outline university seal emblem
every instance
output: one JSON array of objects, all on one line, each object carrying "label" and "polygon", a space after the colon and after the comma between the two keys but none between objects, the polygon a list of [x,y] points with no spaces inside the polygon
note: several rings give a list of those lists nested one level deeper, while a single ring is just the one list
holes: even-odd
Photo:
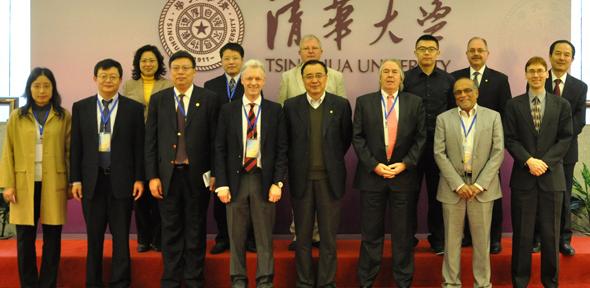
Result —
[{"label": "university seal emblem", "polygon": [[201,71],[208,71],[221,66],[221,60],[219,54],[219,49],[228,42],[242,43],[244,34],[244,20],[241,12],[234,0],[168,0],[162,10],[159,21],[159,37],[166,52],[170,55],[180,50],[186,50],[195,56],[197,63],[196,70]]}]

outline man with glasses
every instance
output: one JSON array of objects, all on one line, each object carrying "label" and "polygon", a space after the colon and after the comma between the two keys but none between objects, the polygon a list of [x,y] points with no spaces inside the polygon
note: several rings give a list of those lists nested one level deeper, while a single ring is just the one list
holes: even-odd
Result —
[{"label": "man with glasses", "polygon": [[[477,101],[478,105],[492,109],[498,112],[502,115],[506,101],[512,98],[508,78],[505,74],[487,67],[486,63],[490,52],[489,52],[486,39],[479,37],[473,37],[468,42],[466,54],[469,63],[469,67],[453,72],[452,75],[455,79],[464,78],[472,79],[478,89],[478,97]],[[501,245],[503,216],[502,198],[494,200],[490,237],[491,242],[490,247],[490,253],[495,254],[500,253],[502,249]],[[463,239],[463,246],[471,246],[472,240],[469,225],[465,225],[465,229]]]},{"label": "man with glasses", "polygon": [[[289,98],[293,98],[306,92],[304,83],[301,72],[303,64],[310,60],[320,60],[323,51],[320,40],[314,35],[310,34],[302,37],[299,43],[299,49],[300,63],[295,67],[283,73],[281,79],[278,101],[281,105]],[[325,90],[332,94],[346,98],[346,94],[343,79],[342,73],[328,67],[328,77]],[[290,232],[294,235],[293,242],[288,246],[289,250],[294,251],[296,247],[296,235],[295,218],[290,225]],[[317,219],[314,224],[313,235],[313,246],[319,247],[320,236],[318,230]]]},{"label": "man with glasses", "polygon": [[[214,142],[219,105],[219,101],[214,93],[193,84],[196,60],[188,51],[178,51],[170,57],[169,64],[173,86],[152,95],[149,105],[145,141],[146,177],[149,181],[150,192],[155,198],[160,199],[160,207],[162,231],[162,251],[164,268],[160,287],[180,287],[183,281],[186,287],[204,287],[204,263],[206,243],[206,213],[211,189],[215,186],[213,166],[214,160]],[[211,176],[209,183],[205,183],[203,175],[210,172]]]},{"label": "man with glasses", "polygon": [[[290,187],[294,212],[294,217],[297,229],[296,253],[297,287],[335,287],[336,265],[337,260],[336,237],[340,221],[340,201],[345,193],[346,169],[344,157],[350,146],[352,134],[351,109],[348,100],[325,91],[327,81],[331,77],[325,64],[318,60],[309,60],[303,64],[301,71],[306,93],[285,101],[284,109],[287,125],[289,149],[288,156]],[[322,242],[318,264],[317,277],[314,277],[311,248],[314,219],[316,214]]]},{"label": "man with glasses", "polygon": [[546,61],[540,57],[532,57],[526,63],[525,70],[528,87],[528,93],[513,98],[506,103],[504,118],[505,145],[514,159],[510,184],[511,188],[512,220],[513,227],[512,280],[513,287],[527,287],[530,279],[531,269],[531,252],[536,224],[541,236],[541,281],[544,287],[558,287],[559,256],[558,247],[560,231],[560,220],[564,192],[566,188],[563,159],[568,151],[573,134],[571,109],[567,100],[547,92],[545,88],[545,81],[548,76]]},{"label": "man with glasses", "polygon": [[[425,124],[427,132],[426,144],[418,166],[419,184],[425,177],[426,188],[428,195],[428,229],[430,233],[428,240],[435,254],[440,255],[444,254],[444,227],[442,217],[442,205],[436,198],[437,188],[439,180],[439,171],[433,157],[433,147],[436,118],[439,114],[455,106],[455,101],[452,91],[454,79],[450,74],[436,67],[437,59],[440,54],[438,40],[433,35],[424,34],[417,39],[414,52],[417,58],[418,66],[407,71],[404,83],[405,90],[422,98],[425,110]],[[412,209],[414,210],[413,229],[415,234],[417,227],[417,203],[420,196],[416,193]],[[419,241],[414,238],[414,245]]]}]

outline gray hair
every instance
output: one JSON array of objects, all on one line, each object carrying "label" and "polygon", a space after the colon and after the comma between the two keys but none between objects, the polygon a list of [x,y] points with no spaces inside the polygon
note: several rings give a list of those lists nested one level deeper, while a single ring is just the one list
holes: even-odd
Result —
[{"label": "gray hair", "polygon": [[299,43],[299,47],[301,51],[301,46],[305,41],[312,40],[316,40],[318,44],[320,49],[322,48],[320,39],[314,35],[312,34],[307,34],[302,37]]},{"label": "gray hair", "polygon": [[250,68],[253,69],[257,69],[255,68],[261,69],[261,70],[265,76],[266,74],[266,73],[264,65],[260,60],[256,59],[249,59],[244,63],[242,67],[241,72],[242,73],[246,70]]},{"label": "gray hair", "polygon": [[384,64],[388,62],[392,62],[396,64],[398,67],[400,71],[400,84],[399,91],[403,91],[404,85],[403,85],[405,77],[405,74],[402,68],[401,62],[397,59],[393,58],[386,58],[388,59],[383,59],[380,65],[379,70],[379,79],[380,79]]}]

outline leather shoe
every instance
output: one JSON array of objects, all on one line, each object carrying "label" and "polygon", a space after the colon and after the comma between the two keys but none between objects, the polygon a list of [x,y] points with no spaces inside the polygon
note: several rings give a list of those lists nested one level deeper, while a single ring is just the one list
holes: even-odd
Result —
[{"label": "leather shoe", "polygon": [[493,254],[498,254],[502,251],[502,247],[500,242],[493,242],[495,243],[491,243],[490,248],[490,253]]},{"label": "leather shoe", "polygon": [[320,247],[320,241],[313,241],[312,244],[312,246],[319,249]]},{"label": "leather shoe", "polygon": [[437,255],[444,255],[444,248],[440,246],[433,246],[432,249],[436,256]]},{"label": "leather shoe", "polygon": [[532,253],[539,253],[541,249],[541,245],[540,242],[534,242],[533,245],[532,249]]},{"label": "leather shoe", "polygon": [[150,250],[150,246],[147,244],[138,244],[137,248],[137,252],[139,253],[143,253],[148,251]]},{"label": "leather shoe", "polygon": [[210,251],[211,254],[219,254],[224,252],[225,251],[229,249],[229,245],[227,243],[221,242],[217,242],[212,248]]},{"label": "leather shoe", "polygon": [[560,253],[566,256],[574,256],[575,254],[575,249],[570,245],[572,244],[566,243],[561,243],[559,249]]},{"label": "leather shoe", "polygon": [[153,251],[157,252],[161,252],[161,247],[160,245],[152,244],[151,243],[150,247]]},{"label": "leather shoe", "polygon": [[255,242],[253,241],[247,241],[246,245],[246,249],[248,252],[252,252],[255,253],[257,251]]},{"label": "leather shoe", "polygon": [[295,251],[296,249],[296,241],[292,241],[288,246],[288,250],[291,251]]}]

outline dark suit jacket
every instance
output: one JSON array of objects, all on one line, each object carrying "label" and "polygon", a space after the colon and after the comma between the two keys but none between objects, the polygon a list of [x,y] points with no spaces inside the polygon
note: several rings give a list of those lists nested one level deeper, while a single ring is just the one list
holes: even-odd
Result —
[{"label": "dark suit jacket", "polygon": [[[244,156],[242,123],[243,105],[242,101],[232,101],[221,108],[219,119],[215,148],[216,187],[228,186],[233,197],[239,194],[240,173],[242,173]],[[262,193],[266,196],[271,185],[280,181],[285,182],[287,170],[287,139],[284,115],[280,105],[268,100],[262,99],[260,116],[261,133],[260,146],[262,173]]]},{"label": "dark suit jacket", "polygon": [[[152,95],[149,105],[148,118],[146,124],[145,150],[146,168],[146,178],[150,180],[156,178],[161,178],[164,194],[168,191],[173,171],[177,141],[177,120],[173,86]],[[212,176],[216,175],[213,168],[214,154],[214,145],[216,126],[219,108],[219,103],[215,94],[210,91],[200,87],[194,86],[188,107],[185,131],[186,148],[189,160],[189,174],[193,180],[189,185],[197,185],[190,188],[194,190],[200,190],[205,188],[202,179],[204,173],[211,170]]]},{"label": "dark suit jacket", "polygon": [[[534,128],[528,94],[518,96],[508,101],[506,105],[504,121],[505,145],[514,159],[510,184],[513,189],[530,190],[538,183],[541,189],[545,191],[565,191],[565,179],[563,165],[563,159],[567,152],[573,135],[571,110],[568,101],[547,92],[545,108],[539,133]],[[540,176],[533,176],[525,164],[530,157],[543,160],[549,167],[547,172]]]},{"label": "dark suit jacket", "polygon": [[[416,167],[423,151],[426,140],[425,113],[421,97],[401,91],[398,95],[399,115],[398,122],[397,137],[392,160],[388,163],[384,143],[384,120],[381,101],[381,91],[357,97],[353,125],[353,145],[359,160],[357,167],[354,186],[359,190],[380,191],[389,186],[391,190],[406,191],[417,190],[419,186]],[[392,164],[398,162],[404,162],[407,169],[394,178],[385,180],[373,172],[378,163]]]},{"label": "dark suit jacket", "polygon": [[[230,102],[228,97],[226,77],[225,73],[222,75],[207,81],[204,84],[204,88],[213,91],[217,96],[220,103],[224,104]],[[241,81],[237,81],[235,91],[233,96],[232,101],[241,99],[244,93],[244,89],[243,85]]]},{"label": "dark suit jacket", "polygon": [[[512,96],[507,76],[500,72],[492,69],[486,66],[483,74],[480,78],[479,93],[477,104],[494,110],[498,112],[503,116],[505,104]],[[455,71],[451,74],[455,79],[464,78],[471,78],[469,66],[467,68]]]},{"label": "dark suit jacket", "polygon": [[[143,105],[119,94],[118,108],[112,133],[111,146],[111,172],[112,190],[115,197],[120,199],[132,196],[134,181],[144,181],[143,152],[144,126]],[[81,181],[85,197],[92,199],[94,195],[99,167],[97,107],[97,95],[79,101],[73,104],[70,164],[71,165],[70,182],[77,182]]]},{"label": "dark suit jacket", "polygon": [[[561,94],[569,103],[571,107],[573,127],[573,136],[569,150],[564,159],[564,163],[569,164],[573,164],[577,162],[578,158],[578,144],[577,137],[581,132],[586,123],[585,124],[586,108],[586,99],[588,87],[585,83],[574,77],[568,74]],[[546,79],[545,87],[546,91],[553,91],[553,84],[552,73],[549,73],[550,77]]]},{"label": "dark suit jacket", "polygon": [[[346,170],[344,157],[350,146],[352,134],[352,112],[349,102],[345,98],[327,93],[319,109],[323,109],[322,132],[323,156],[331,192],[336,199],[340,199],[345,194]],[[288,139],[288,160],[290,193],[297,198],[303,197],[307,189],[309,168],[310,138],[310,119],[309,112],[311,108],[305,93],[296,97],[287,99],[284,104],[284,111],[287,123]]]}]

